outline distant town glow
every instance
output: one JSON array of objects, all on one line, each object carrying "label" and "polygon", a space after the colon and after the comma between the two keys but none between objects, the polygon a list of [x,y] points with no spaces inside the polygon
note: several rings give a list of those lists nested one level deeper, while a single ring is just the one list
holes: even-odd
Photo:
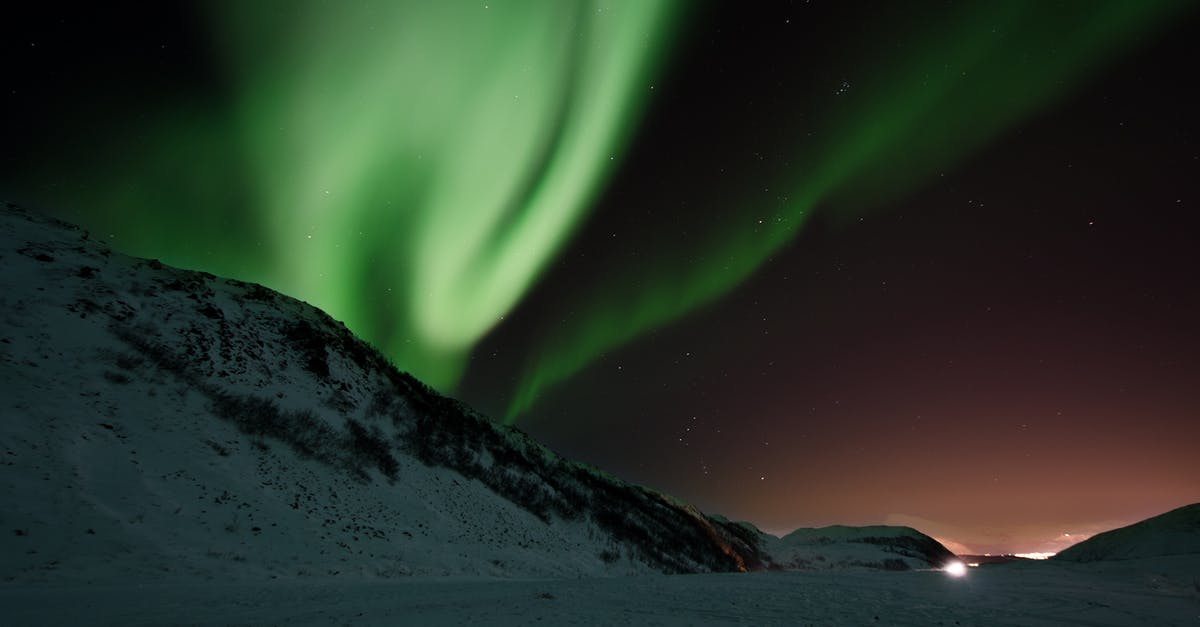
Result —
[{"label": "distant town glow", "polygon": [[1051,552],[1032,552],[1030,553],[1019,553],[1013,554],[1017,557],[1028,559],[1043,560],[1054,556],[1057,553]]}]

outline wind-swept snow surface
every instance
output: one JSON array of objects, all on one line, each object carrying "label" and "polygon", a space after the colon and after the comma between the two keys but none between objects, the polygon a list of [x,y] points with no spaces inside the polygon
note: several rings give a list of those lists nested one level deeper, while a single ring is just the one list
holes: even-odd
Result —
[{"label": "wind-swept snow surface", "polygon": [[348,625],[615,625],[948,626],[1195,626],[1200,619],[1200,596],[1193,586],[1196,560],[1162,559],[1088,565],[1045,562],[1014,564],[973,569],[965,577],[953,578],[936,571],[885,572],[876,570],[658,576],[541,580],[398,579],[372,582],[309,579],[280,582],[209,583],[131,586],[0,588],[0,605],[13,624],[223,625],[227,624]]}]

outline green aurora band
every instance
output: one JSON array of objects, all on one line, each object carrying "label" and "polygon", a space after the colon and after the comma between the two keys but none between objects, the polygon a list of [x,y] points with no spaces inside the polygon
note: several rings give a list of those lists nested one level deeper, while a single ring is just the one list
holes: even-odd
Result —
[{"label": "green aurora band", "polygon": [[[402,366],[437,388],[454,387],[471,347],[510,311],[574,232],[628,140],[647,97],[648,76],[666,49],[672,5],[662,0],[630,2],[397,2],[313,5],[293,22],[278,61],[249,67],[240,121],[263,193],[256,203],[268,213],[268,230],[288,260],[277,280],[289,293],[313,301],[378,343]],[[251,14],[231,12],[235,59],[254,59],[257,38],[278,15],[244,2]],[[361,300],[365,290],[397,294],[391,319],[379,319]]]},{"label": "green aurora band", "polygon": [[[236,2],[207,4],[215,54],[227,71],[200,93],[162,96],[125,118],[111,111],[81,120],[30,158],[30,172],[5,174],[6,184],[36,187],[47,205],[66,208],[66,216],[110,237],[122,251],[264,284],[321,307],[388,354],[397,365],[445,392],[458,384],[472,347],[514,309],[580,227],[627,149],[651,96],[652,79],[670,55],[685,12],[673,0]],[[560,306],[578,314],[542,334],[505,415],[512,422],[551,387],[578,372],[603,354],[726,294],[791,241],[815,209],[875,206],[896,197],[1057,99],[1185,2],[1069,2],[1048,13],[1041,2],[981,2],[926,21],[925,31],[898,42],[889,33],[847,36],[846,51],[862,56],[847,74],[854,80],[852,97],[832,98],[828,109],[779,120],[780,153],[795,156],[767,176],[713,185],[687,251],[665,244],[635,266],[614,266],[603,281]]]},{"label": "green aurora band", "polygon": [[222,74],[215,98],[209,90],[138,111],[138,118],[118,124],[105,117],[73,134],[73,145],[46,151],[44,173],[75,169],[70,190],[47,180],[48,205],[87,208],[65,216],[107,233],[124,252],[260,283],[318,306],[387,353],[397,365],[443,391],[456,386],[472,346],[514,307],[574,233],[620,160],[650,95],[651,78],[669,53],[679,12],[674,0],[480,1],[231,1],[204,6]]},{"label": "green aurora band", "polygon": [[[793,149],[796,165],[782,168],[767,180],[768,188],[786,190],[781,194],[755,202],[764,181],[723,198],[725,221],[706,225],[707,241],[691,242],[687,250],[659,251],[654,262],[613,272],[608,289],[595,287],[584,303],[571,303],[580,314],[548,333],[505,414],[509,424],[532,406],[546,388],[575,374],[601,355],[728,293],[795,237],[813,211],[824,202],[863,208],[898,196],[1067,93],[1103,63],[1185,5],[1171,2],[1130,2],[1120,1],[1068,3],[1051,11],[1041,2],[983,2],[961,7],[929,25],[926,31],[908,36],[893,48],[880,49],[857,68],[852,105],[827,111],[813,127],[826,139],[809,150]],[[793,131],[793,145],[802,146],[800,129],[780,129],[782,134]],[[849,50],[873,48],[870,38],[858,48],[848,43]],[[874,35],[875,46],[895,40]],[[688,251],[709,251],[699,259]],[[715,206],[698,210],[702,216]]]}]

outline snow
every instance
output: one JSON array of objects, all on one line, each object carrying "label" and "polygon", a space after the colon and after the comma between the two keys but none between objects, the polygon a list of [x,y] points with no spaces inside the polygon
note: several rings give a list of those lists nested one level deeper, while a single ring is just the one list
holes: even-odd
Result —
[{"label": "snow", "polygon": [[391,625],[614,625],[934,625],[1044,626],[1195,625],[1200,619],[1200,593],[1195,588],[1196,559],[1158,558],[1101,567],[1047,562],[982,567],[958,579],[937,571],[848,571],[646,576],[570,579],[499,579],[421,578],[381,581],[312,580],[149,584],[141,585],[0,587],[0,602],[12,624],[111,624],[134,625],[186,624]]}]

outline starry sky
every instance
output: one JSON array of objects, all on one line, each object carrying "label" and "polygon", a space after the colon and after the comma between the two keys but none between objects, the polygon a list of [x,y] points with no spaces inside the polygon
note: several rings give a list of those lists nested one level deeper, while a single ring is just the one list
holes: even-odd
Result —
[{"label": "starry sky", "polygon": [[773,532],[826,524],[908,524],[964,552],[1039,552],[1200,499],[1200,304],[1198,90],[1192,75],[1200,15],[1179,2],[762,2],[482,1],[435,3],[222,2],[23,8],[3,24],[0,196],[81,223],[127,253],[260,283],[318,305],[384,351],[400,367],[574,458]]}]

